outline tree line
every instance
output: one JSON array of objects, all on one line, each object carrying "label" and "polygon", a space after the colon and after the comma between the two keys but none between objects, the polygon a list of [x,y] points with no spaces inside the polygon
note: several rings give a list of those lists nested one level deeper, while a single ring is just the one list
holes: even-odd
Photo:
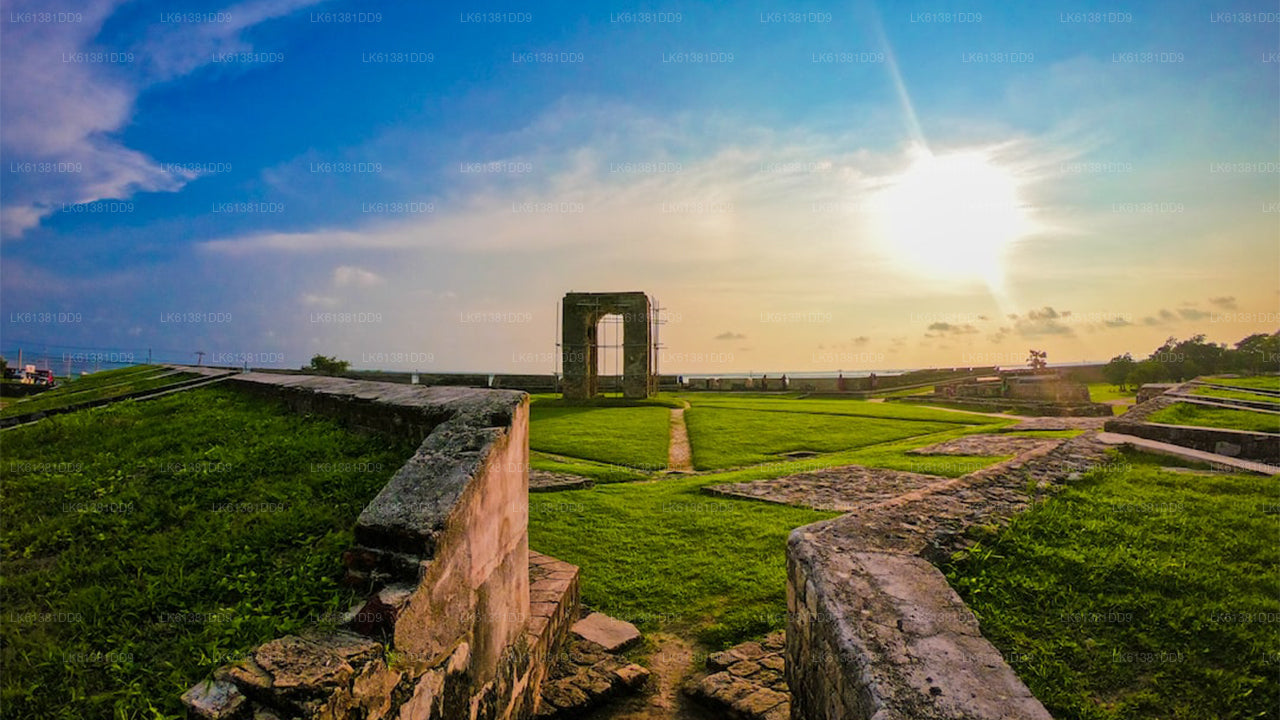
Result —
[{"label": "tree line", "polygon": [[1247,336],[1232,346],[1207,342],[1203,333],[1181,341],[1171,336],[1145,359],[1136,360],[1128,353],[1114,357],[1103,367],[1103,374],[1107,381],[1120,388],[1135,387],[1150,383],[1188,380],[1198,376],[1222,373],[1258,374],[1280,371],[1280,332],[1272,334],[1259,333]]}]

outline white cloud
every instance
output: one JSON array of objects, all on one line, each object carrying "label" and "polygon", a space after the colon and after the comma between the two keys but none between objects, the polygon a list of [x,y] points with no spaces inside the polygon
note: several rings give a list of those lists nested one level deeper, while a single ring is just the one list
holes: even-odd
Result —
[{"label": "white cloud", "polygon": [[[80,22],[52,23],[4,23],[0,52],[0,73],[5,91],[0,96],[0,112],[6,120],[0,128],[0,148],[10,163],[61,163],[72,172],[24,174],[22,183],[10,183],[5,190],[0,237],[17,238],[65,205],[127,198],[138,192],[173,192],[198,176],[195,172],[166,168],[144,154],[122,144],[114,135],[131,123],[137,98],[148,85],[184,74],[209,61],[213,52],[249,50],[239,34],[248,27],[294,10],[312,0],[275,0],[248,2],[225,9],[232,23],[156,24],[146,40],[131,48],[98,48],[94,40],[121,2],[99,0],[68,11],[80,14]],[[62,62],[62,56],[97,51],[133,53],[136,62],[117,67],[104,63]],[[49,11],[40,0],[15,0],[4,7],[10,13]],[[143,77],[137,77],[136,66],[144,68]]]},{"label": "white cloud", "polygon": [[370,287],[382,284],[386,280],[376,273],[354,266],[339,266],[333,270],[333,284],[339,288],[348,287]]}]

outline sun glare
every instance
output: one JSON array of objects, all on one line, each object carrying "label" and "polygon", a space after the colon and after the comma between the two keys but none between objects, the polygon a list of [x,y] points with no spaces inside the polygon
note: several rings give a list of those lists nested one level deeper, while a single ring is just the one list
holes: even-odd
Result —
[{"label": "sun glare", "polygon": [[998,287],[1003,279],[1005,249],[1030,229],[1028,214],[1020,198],[1017,180],[1011,172],[997,165],[984,152],[974,151],[937,155],[921,149],[910,166],[873,197],[873,213],[876,235],[889,256],[914,272],[939,279],[981,280]]}]

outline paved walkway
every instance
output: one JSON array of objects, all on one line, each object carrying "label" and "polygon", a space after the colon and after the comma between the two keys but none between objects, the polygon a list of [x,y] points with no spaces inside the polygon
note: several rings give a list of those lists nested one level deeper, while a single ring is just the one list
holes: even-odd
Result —
[{"label": "paved walkway", "polygon": [[1259,462],[1230,457],[1184,447],[1177,445],[1120,433],[1102,432],[1097,435],[1098,442],[1109,445],[1130,445],[1138,449],[1210,464],[1216,469],[1229,469],[1270,475],[1280,474],[1280,467],[1274,466]]},{"label": "paved walkway", "polygon": [[675,472],[693,472],[694,470],[691,459],[691,448],[686,424],[684,418],[684,408],[671,409],[668,471]]}]

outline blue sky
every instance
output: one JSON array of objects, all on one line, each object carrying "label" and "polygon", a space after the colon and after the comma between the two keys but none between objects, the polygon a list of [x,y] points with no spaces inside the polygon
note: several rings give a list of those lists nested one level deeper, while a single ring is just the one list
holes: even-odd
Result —
[{"label": "blue sky", "polygon": [[1183,4],[838,3],[646,4],[495,3],[485,5],[268,1],[235,3],[4,3],[0,25],[2,348],[163,350],[165,360],[189,360],[195,350],[296,367],[320,351],[364,367],[550,372],[557,301],[567,290],[646,290],[668,307],[663,367],[673,371],[812,370],[1022,362],[1028,347],[1048,348],[1051,361],[1097,360],[1201,331],[1221,342],[1280,327],[1280,66],[1275,3]]}]

